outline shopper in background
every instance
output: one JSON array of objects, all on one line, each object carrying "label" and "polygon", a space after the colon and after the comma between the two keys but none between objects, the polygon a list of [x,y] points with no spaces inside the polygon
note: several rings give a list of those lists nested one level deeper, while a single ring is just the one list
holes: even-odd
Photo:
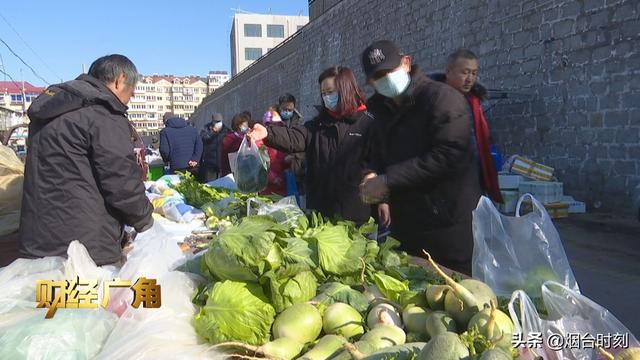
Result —
[{"label": "shopper in background", "polygon": [[234,116],[231,123],[232,131],[226,134],[223,139],[221,148],[219,161],[220,167],[220,176],[222,177],[232,173],[229,157],[229,155],[237,152],[242,144],[242,141],[249,128],[249,124],[250,118],[244,113],[239,113]]},{"label": "shopper in background", "polygon": [[171,174],[188,171],[196,175],[199,162],[202,156],[202,140],[194,127],[188,125],[185,119],[178,117],[171,113],[167,112],[163,117],[165,128],[160,131],[160,153]]},{"label": "shopper in background", "polygon": [[487,90],[477,81],[479,68],[478,59],[474,53],[467,49],[459,49],[448,56],[446,74],[434,74],[430,76],[433,80],[444,82],[464,95],[468,102],[472,120],[471,124],[472,138],[480,176],[480,183],[484,193],[496,203],[502,203],[503,201],[499,186],[496,166],[492,154],[492,141],[487,120],[482,107],[481,102],[487,98]]}]

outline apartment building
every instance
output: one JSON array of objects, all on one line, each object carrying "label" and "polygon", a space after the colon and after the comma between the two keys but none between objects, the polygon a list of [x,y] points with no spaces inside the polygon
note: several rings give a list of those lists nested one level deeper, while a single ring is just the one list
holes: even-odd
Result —
[{"label": "apartment building", "polygon": [[33,101],[40,94],[45,91],[45,87],[40,87],[34,86],[28,82],[0,81],[0,107],[21,113],[26,112]]},{"label": "apartment building", "polygon": [[256,14],[243,14],[239,13],[234,16],[230,37],[232,75],[239,73],[245,68],[299,30],[310,21],[307,16],[291,16]]},{"label": "apartment building", "polygon": [[169,112],[188,120],[191,115],[206,96],[225,83],[229,78],[228,73],[223,71],[211,71],[207,77],[189,76],[160,75],[142,76],[136,86],[134,94],[129,103],[128,115],[138,132],[144,136],[157,135],[163,127],[162,117],[164,113]]}]

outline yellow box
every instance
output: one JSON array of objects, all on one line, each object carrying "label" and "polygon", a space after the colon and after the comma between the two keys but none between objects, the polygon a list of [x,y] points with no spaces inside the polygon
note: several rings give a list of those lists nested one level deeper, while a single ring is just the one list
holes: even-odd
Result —
[{"label": "yellow box", "polygon": [[569,209],[570,205],[567,203],[558,202],[556,203],[545,204],[545,207],[551,218],[555,219],[560,218],[567,218],[569,215]]},{"label": "yellow box", "polygon": [[513,163],[511,167],[511,172],[519,174],[536,180],[543,181],[548,181],[552,180],[553,176],[554,168],[535,162],[529,159],[525,158],[521,156],[515,156]]}]

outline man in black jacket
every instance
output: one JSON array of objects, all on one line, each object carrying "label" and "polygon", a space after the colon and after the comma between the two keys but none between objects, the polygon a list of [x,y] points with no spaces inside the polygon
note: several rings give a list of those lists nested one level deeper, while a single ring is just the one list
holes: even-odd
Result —
[{"label": "man in black jacket", "polygon": [[228,131],[224,128],[222,115],[217,113],[212,116],[212,122],[206,124],[200,135],[202,139],[203,147],[202,160],[200,170],[201,178],[202,182],[208,182],[216,179],[219,172],[219,156],[222,140]]},{"label": "man in black jacket", "polygon": [[412,66],[410,57],[402,54],[397,46],[390,41],[383,40],[372,43],[362,54],[362,63],[369,82],[377,92],[368,100],[368,107],[376,119],[371,146],[374,172],[367,175],[361,185],[362,197],[372,203],[389,201],[390,206],[392,235],[402,242],[403,250],[420,257],[422,248],[429,251],[436,261],[454,270],[470,274],[473,244],[472,227],[472,210],[476,207],[480,194],[477,170],[473,160],[469,110],[463,96],[451,87],[428,79],[416,66]]},{"label": "man in black jacket", "polygon": [[124,224],[129,225],[141,232],[151,227],[153,209],[147,198],[134,153],[125,105],[133,94],[138,75],[134,64],[123,55],[109,55],[98,59],[91,65],[88,75],[84,74],[72,81],[50,87],[34,101],[28,112],[30,120],[28,142],[29,150],[26,161],[21,219],[19,252],[23,257],[65,256],[70,241],[79,240],[86,248],[97,265],[117,263],[121,260],[121,243],[124,237]]}]

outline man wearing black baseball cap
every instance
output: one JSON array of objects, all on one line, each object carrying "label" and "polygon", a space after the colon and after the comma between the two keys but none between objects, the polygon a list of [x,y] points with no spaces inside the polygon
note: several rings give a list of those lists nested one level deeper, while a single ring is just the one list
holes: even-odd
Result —
[{"label": "man wearing black baseball cap", "polygon": [[402,242],[402,248],[409,253],[419,257],[422,249],[428,250],[435,260],[449,268],[467,274],[471,274],[471,260],[473,247],[472,224],[472,211],[476,206],[481,193],[477,171],[473,161],[469,109],[464,97],[450,86],[430,80],[412,62],[411,57],[402,53],[396,44],[385,39],[375,42],[365,49],[362,55],[363,68],[369,84],[377,91],[368,101],[368,109],[375,116],[376,121],[371,139],[372,159],[372,171],[364,177],[360,190],[364,201],[389,204],[387,216],[391,218],[391,234]]}]

